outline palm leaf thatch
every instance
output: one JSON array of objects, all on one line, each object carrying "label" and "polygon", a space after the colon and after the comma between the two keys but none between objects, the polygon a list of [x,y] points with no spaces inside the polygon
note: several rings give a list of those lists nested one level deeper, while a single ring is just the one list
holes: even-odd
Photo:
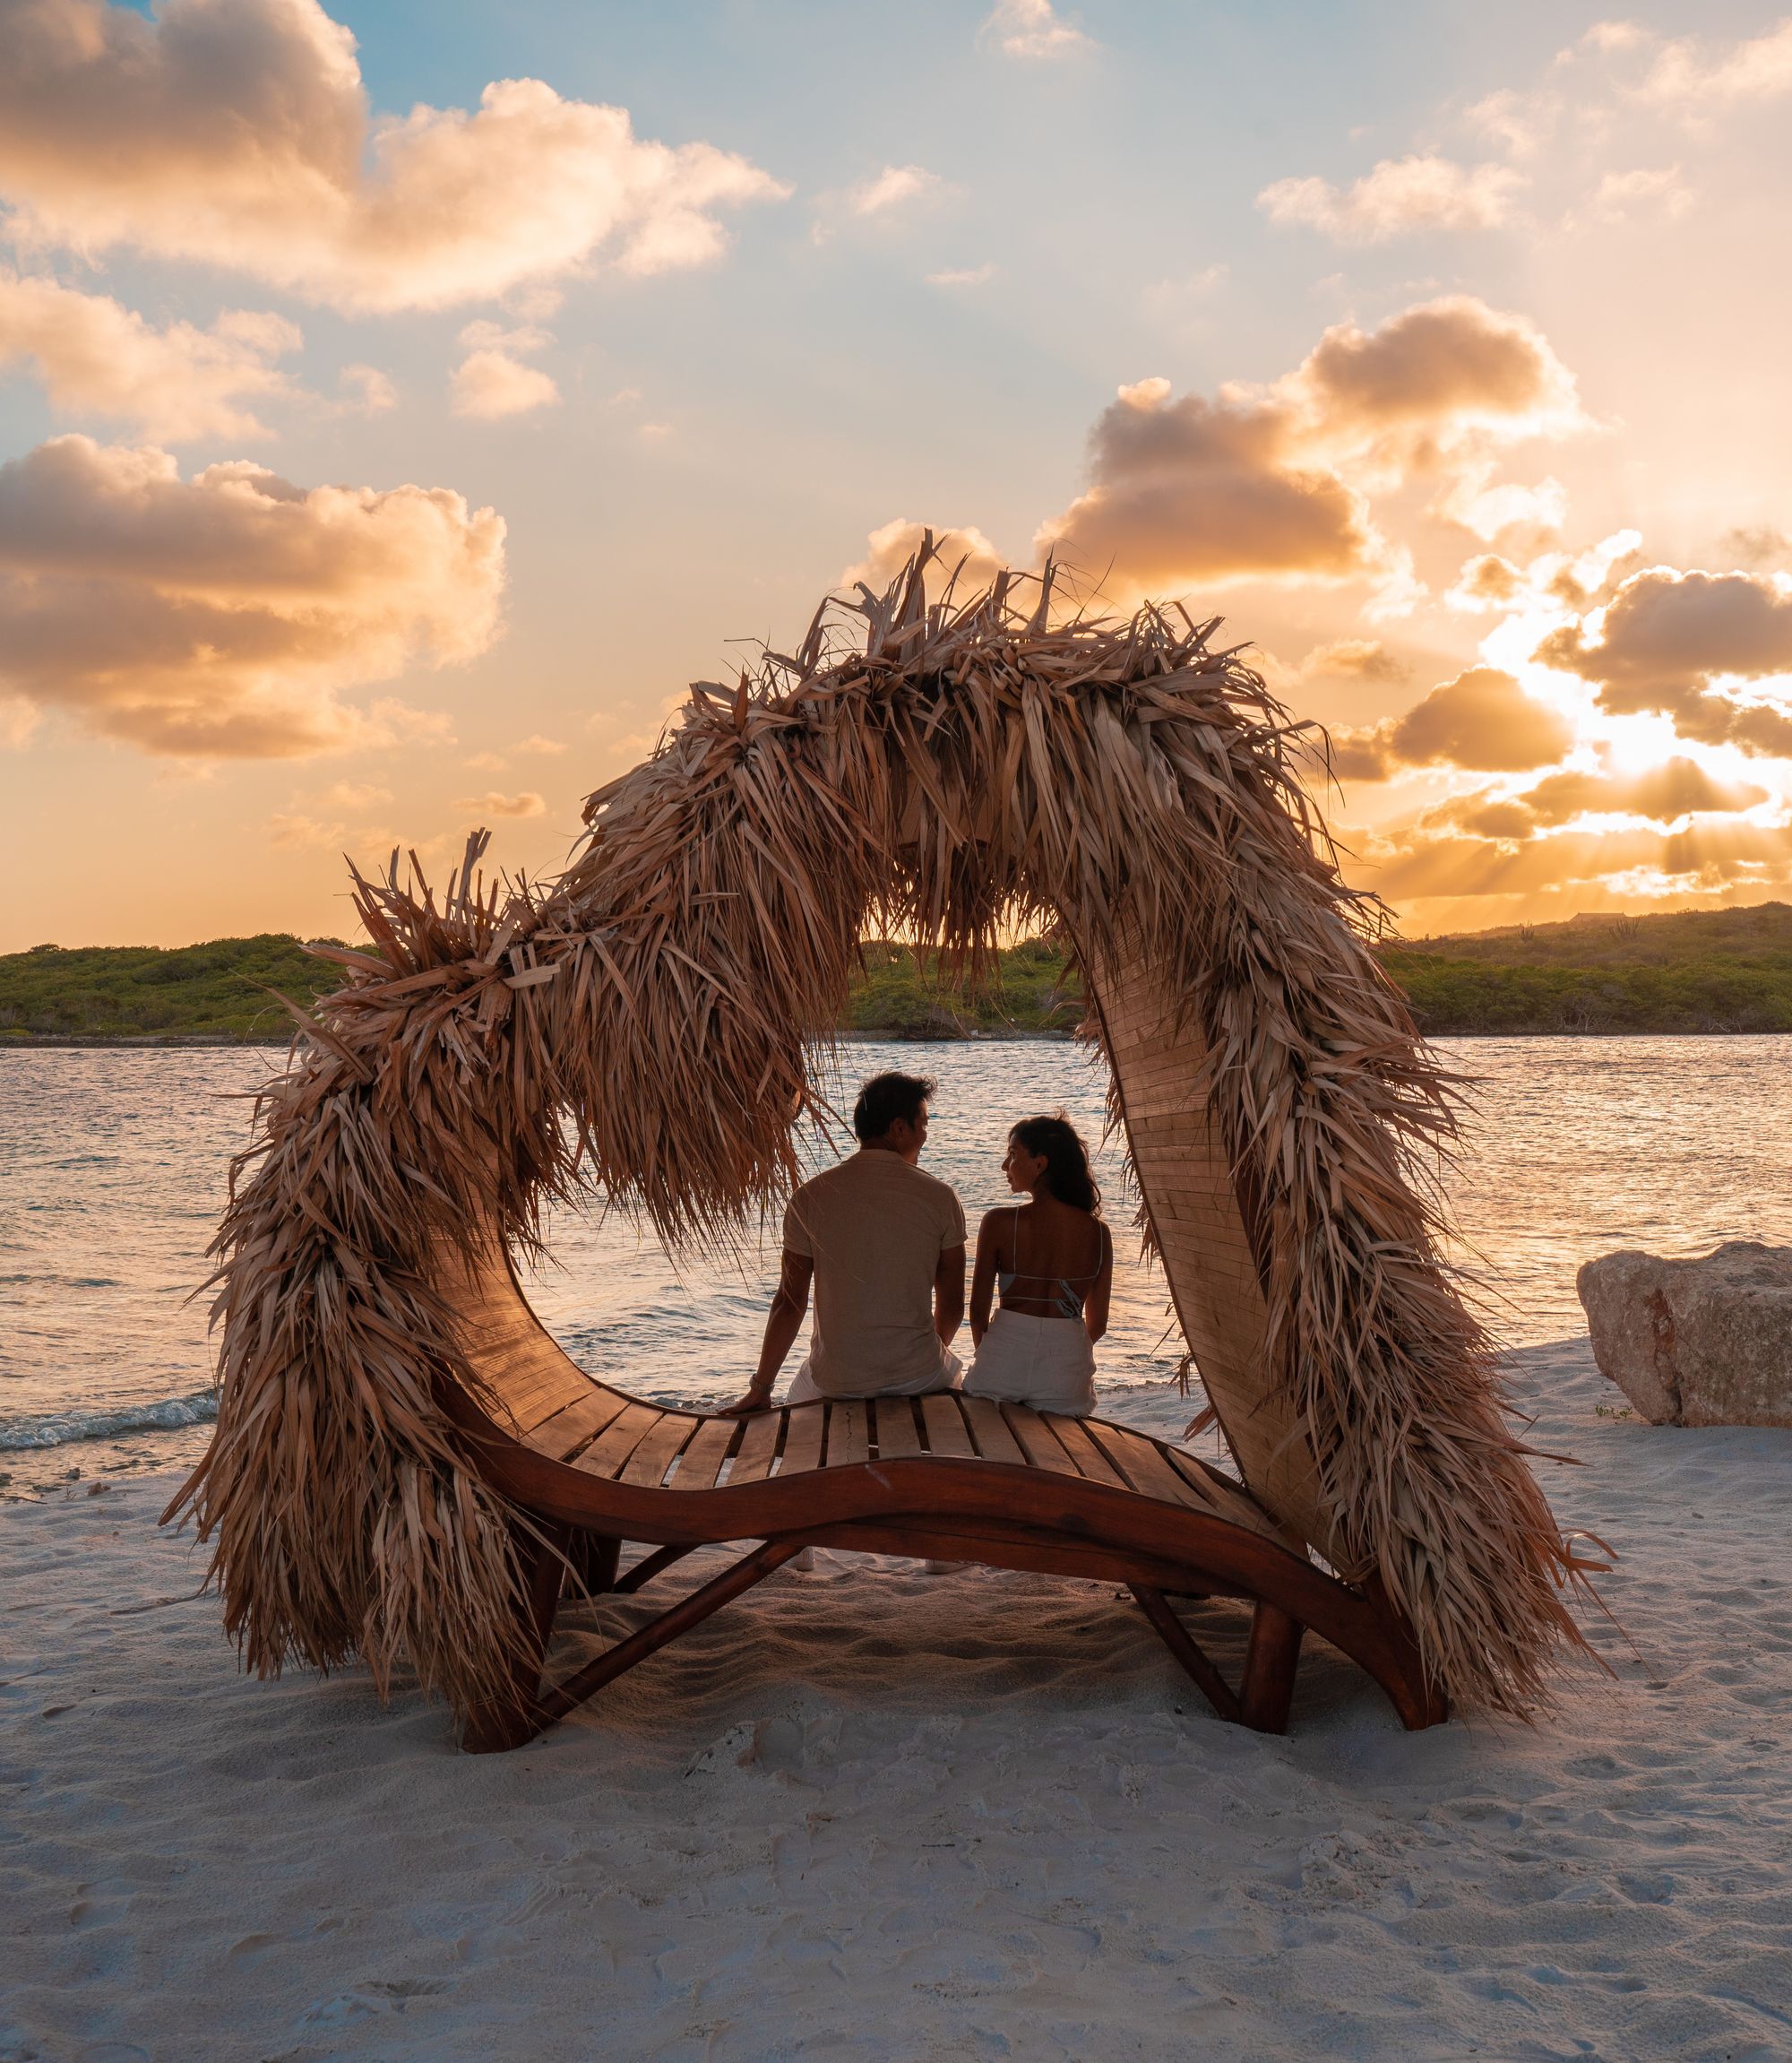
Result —
[{"label": "palm leaf thatch", "polygon": [[219,1237],[221,1398],[215,1441],[182,1498],[215,1545],[228,1625],[258,1670],[365,1657],[383,1688],[402,1661],[464,1710],[502,1682],[516,1599],[518,1515],[477,1477],[437,1400],[444,1377],[470,1380],[433,1282],[444,1247],[534,1241],[543,1203],[597,1189],[685,1249],[724,1244],[795,1182],[798,1128],[824,1114],[814,1061],[839,1021],[863,934],[912,935],[976,978],[1005,927],[1049,920],[1069,936],[1092,995],[1154,1243],[1202,1377],[1247,1482],[1287,1532],[1409,1619],[1436,1682],[1460,1706],[1521,1713],[1535,1702],[1558,1644],[1580,1639],[1564,1594],[1582,1575],[1506,1426],[1489,1341],[1445,1273],[1426,1167],[1454,1131],[1451,1087],[1367,948],[1374,911],[1346,888],[1298,779],[1305,742],[1258,678],[1182,610],[1055,621],[1049,573],[1022,609],[1013,575],[966,600],[929,599],[930,544],[886,593],[825,605],[794,654],[768,653],[732,688],[703,683],[651,759],[590,799],[583,849],[553,884],[484,885],[478,836],[439,903],[414,874],[355,882],[372,953],[340,954],[347,980],[301,1023],[290,1070],[266,1091]]}]

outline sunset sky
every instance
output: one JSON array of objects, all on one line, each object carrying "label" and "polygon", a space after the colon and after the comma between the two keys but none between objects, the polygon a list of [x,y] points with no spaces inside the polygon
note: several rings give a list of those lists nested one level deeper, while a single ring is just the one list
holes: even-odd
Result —
[{"label": "sunset sky", "polygon": [[7,879],[0,949],[345,928],[342,852],[373,863],[402,843],[442,873],[470,824],[490,823],[500,863],[551,872],[577,834],[581,797],[647,751],[690,679],[722,678],[753,640],[793,641],[831,586],[892,571],[925,524],[958,531],[976,566],[1056,556],[1120,609],[1148,594],[1219,613],[1289,706],[1332,729],[1339,834],[1410,932],[1784,897],[1792,865],[1792,17],[1720,0],[1631,11],[1386,0],[951,4],[541,0],[172,0],[142,11],[95,0],[0,0],[0,834]]}]

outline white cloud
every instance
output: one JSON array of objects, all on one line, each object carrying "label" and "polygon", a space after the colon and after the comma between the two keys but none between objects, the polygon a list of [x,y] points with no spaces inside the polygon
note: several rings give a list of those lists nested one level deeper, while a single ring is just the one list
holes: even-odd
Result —
[{"label": "white cloud", "polygon": [[106,0],[9,0],[0,88],[0,193],[13,203],[16,231],[35,241],[90,251],[124,244],[162,256],[231,266],[317,300],[356,310],[445,306],[490,297],[577,270],[601,252],[626,272],[649,273],[711,262],[726,246],[717,211],[787,195],[788,188],[745,159],[702,142],[673,147],[635,137],[625,109],[564,99],[539,80],[509,79],[487,86],[476,110],[415,106],[407,116],[370,118],[352,35],[314,0],[166,0],[152,17]]},{"label": "white cloud", "polygon": [[397,403],[397,391],[390,376],[379,369],[360,362],[343,366],[339,375],[339,384],[344,395],[342,406],[358,413],[371,415],[389,410]]},{"label": "white cloud", "polygon": [[487,420],[507,418],[557,403],[561,397],[556,384],[548,375],[522,362],[521,354],[539,350],[552,341],[544,332],[528,328],[507,331],[489,322],[477,322],[461,330],[460,341],[469,351],[452,376],[451,404],[456,415]]},{"label": "white cloud", "polygon": [[1341,244],[1369,245],[1421,232],[1482,230],[1502,227],[1511,220],[1517,194],[1527,182],[1510,167],[1487,162],[1469,168],[1431,154],[1383,161],[1345,189],[1315,177],[1285,178],[1262,189],[1257,202],[1276,225],[1309,227]]},{"label": "white cloud", "polygon": [[[1690,148],[1719,172],[1724,155],[1759,146],[1757,136],[1738,127],[1749,113],[1792,98],[1792,19],[1760,36],[1734,41],[1668,40],[1635,22],[1598,23],[1550,63],[1529,87],[1497,91],[1467,108],[1460,118],[1470,132],[1497,143],[1511,159],[1522,163],[1538,189],[1553,188],[1565,206],[1560,225],[1570,232],[1640,219],[1682,220],[1695,205],[1697,185],[1679,164],[1647,163],[1666,148],[1676,157]],[[1749,169],[1755,181],[1771,177],[1756,159]]]},{"label": "white cloud", "polygon": [[1684,219],[1693,209],[1695,197],[1677,166],[1605,173],[1588,206],[1589,214],[1599,223],[1613,224],[1630,220],[1639,214],[1665,216],[1669,221]]},{"label": "white cloud", "polygon": [[918,164],[886,165],[880,171],[844,189],[822,194],[816,197],[809,240],[817,246],[825,246],[838,235],[893,229],[961,197],[961,190],[935,172]]},{"label": "white cloud", "polygon": [[1082,56],[1097,47],[1092,39],[1073,23],[1058,17],[1051,0],[1000,0],[979,30],[980,39],[1012,56],[1036,61],[1055,61]]},{"label": "white cloud", "polygon": [[79,292],[46,277],[22,276],[0,266],[0,367],[29,362],[56,410],[67,416],[99,416],[128,421],[150,437],[177,443],[204,437],[263,438],[271,433],[243,402],[254,399],[286,400],[297,392],[274,361],[298,349],[303,338],[295,324],[274,314],[229,310],[205,331],[181,320],[159,329],[112,298]]},{"label": "white cloud", "polygon": [[843,570],[836,585],[848,589],[861,583],[881,593],[921,547],[925,536],[931,528],[938,552],[932,577],[941,584],[956,573],[961,595],[985,587],[1007,563],[983,532],[974,525],[946,528],[899,517],[868,534],[866,557]]},{"label": "white cloud", "polygon": [[938,198],[951,190],[940,175],[918,165],[886,166],[877,174],[849,189],[845,199],[850,213],[865,219]]},{"label": "white cloud", "polygon": [[[1634,97],[1646,104],[1695,116],[1714,115],[1739,106],[1765,103],[1792,95],[1792,20],[1787,20],[1759,37],[1737,42],[1711,54],[1692,38],[1661,45]],[[1639,30],[1636,41],[1654,42]]]},{"label": "white cloud", "polygon": [[299,488],[246,461],[215,465],[185,481],[173,457],[158,449],[108,446],[75,435],[54,439],[0,468],[0,691],[68,713],[87,729],[158,754],[198,757],[280,757],[444,738],[446,720],[383,700],[363,711],[339,699],[343,690],[393,677],[416,660],[439,665],[476,657],[496,635],[504,574],[504,523],[489,508],[471,512],[460,496],[442,488]]},{"label": "white cloud", "polygon": [[974,268],[949,269],[926,274],[928,284],[946,289],[968,289],[984,285],[995,275],[996,267],[992,262]]},{"label": "white cloud", "polygon": [[1562,482],[1551,477],[1531,484],[1492,481],[1495,461],[1490,457],[1465,466],[1434,501],[1427,513],[1456,523],[1489,543],[1506,530],[1522,525],[1539,530],[1560,531],[1566,518],[1567,496]]}]

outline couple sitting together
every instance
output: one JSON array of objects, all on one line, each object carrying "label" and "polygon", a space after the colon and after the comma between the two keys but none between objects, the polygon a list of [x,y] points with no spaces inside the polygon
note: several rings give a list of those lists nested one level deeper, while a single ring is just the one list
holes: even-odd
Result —
[{"label": "couple sitting together", "polygon": [[1082,1139],[1063,1117],[1033,1117],[1012,1127],[1003,1169],[1010,1189],[1031,1200],[987,1213],[979,1230],[969,1315],[975,1355],[969,1372],[950,1348],[965,1311],[966,1218],[954,1189],[920,1169],[934,1081],[888,1072],[865,1083],[852,1115],[858,1152],[797,1188],[785,1213],[781,1272],[752,1387],[729,1411],[739,1416],[768,1409],[775,1379],[806,1313],[813,1282],[815,1308],[809,1351],[791,1384],[788,1403],[925,1394],[953,1388],[1047,1411],[1086,1416],[1094,1410],[1093,1346],[1107,1327],[1113,1253]]}]

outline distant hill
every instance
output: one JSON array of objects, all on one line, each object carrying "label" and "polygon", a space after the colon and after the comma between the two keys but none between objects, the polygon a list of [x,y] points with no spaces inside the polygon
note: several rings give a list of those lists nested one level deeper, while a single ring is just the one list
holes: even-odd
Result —
[{"label": "distant hill", "polygon": [[1644,917],[1583,914],[1565,922],[1399,942],[1383,948],[1383,965],[1407,992],[1420,1026],[1427,1034],[1722,1033],[1792,1032],[1792,906],[1771,902],[1742,909],[1676,912]]},{"label": "distant hill", "polygon": [[[1696,1033],[1792,1032],[1792,907],[1775,902],[1743,909],[1633,917],[1609,914],[1474,934],[1391,942],[1379,949],[1384,966],[1408,995],[1421,1029],[1428,1034]],[[290,935],[267,934],[175,949],[43,946],[0,958],[0,1038],[220,1038],[284,1040],[288,1020],[267,988],[305,1003],[338,984],[337,970],[309,956]],[[916,1038],[1072,1030],[1081,1015],[1081,988],[1056,945],[1034,938],[1001,954],[994,992],[969,997],[937,985],[931,959],[900,945],[870,940],[842,1028],[862,1033]]]},{"label": "distant hill", "polygon": [[291,1020],[265,990],[271,988],[304,1004],[340,983],[340,971],[306,953],[297,938],[282,933],[221,939],[181,948],[41,946],[0,958],[0,1036],[134,1038],[174,1036],[285,1039]]}]

